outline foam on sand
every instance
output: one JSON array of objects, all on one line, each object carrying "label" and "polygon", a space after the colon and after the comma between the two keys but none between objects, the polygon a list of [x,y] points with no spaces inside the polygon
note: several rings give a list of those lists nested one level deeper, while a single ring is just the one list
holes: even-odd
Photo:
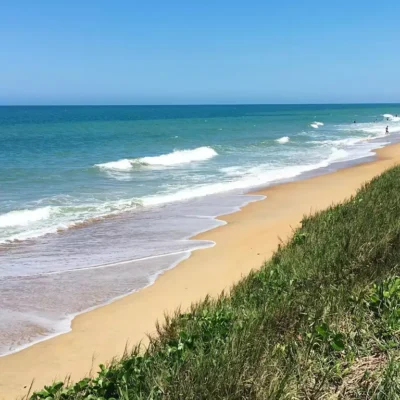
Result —
[{"label": "foam on sand", "polygon": [[136,166],[145,166],[164,167],[173,166],[195,162],[208,160],[218,155],[218,153],[212,148],[208,146],[203,146],[198,148],[190,150],[176,150],[170,153],[158,156],[152,156],[133,159],[125,159],[94,165],[97,167],[104,170],[125,171],[131,170]]}]

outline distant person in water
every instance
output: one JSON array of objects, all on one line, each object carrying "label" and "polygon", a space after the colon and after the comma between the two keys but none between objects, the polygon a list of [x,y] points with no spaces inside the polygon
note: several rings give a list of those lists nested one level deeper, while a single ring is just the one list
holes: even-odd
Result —
[{"label": "distant person in water", "polygon": [[389,128],[387,125],[386,130],[386,134],[389,134]]},{"label": "distant person in water", "polygon": [[354,123],[355,125],[356,121],[355,119],[353,123]]}]

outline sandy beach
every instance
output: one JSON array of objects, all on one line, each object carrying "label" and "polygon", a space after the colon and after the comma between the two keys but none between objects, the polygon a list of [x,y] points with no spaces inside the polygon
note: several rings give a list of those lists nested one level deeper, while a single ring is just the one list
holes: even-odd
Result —
[{"label": "sandy beach", "polygon": [[191,257],[165,273],[151,286],[116,301],[108,305],[80,315],[73,320],[71,332],[37,344],[17,353],[0,358],[0,399],[8,400],[23,397],[34,379],[33,389],[37,389],[56,380],[63,380],[69,374],[74,381],[80,379],[92,372],[96,372],[98,364],[121,355],[126,347],[141,341],[146,342],[146,335],[154,333],[156,320],[162,321],[164,314],[172,312],[178,308],[184,309],[208,294],[214,296],[227,289],[252,269],[260,267],[265,260],[269,258],[281,240],[285,241],[298,225],[303,216],[325,208],[334,203],[340,202],[352,195],[364,183],[400,161],[400,144],[394,144],[378,150],[376,160],[315,177],[270,187],[255,193],[267,196],[265,200],[251,203],[238,212],[220,218],[228,224],[198,235],[196,239],[212,240],[217,244],[213,247],[193,252]]}]

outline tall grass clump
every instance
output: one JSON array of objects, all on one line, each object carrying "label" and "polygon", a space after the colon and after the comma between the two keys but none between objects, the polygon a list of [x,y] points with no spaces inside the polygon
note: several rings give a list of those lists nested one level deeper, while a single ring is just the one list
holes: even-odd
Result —
[{"label": "tall grass clump", "polygon": [[395,167],[363,186],[356,195],[344,203],[305,218],[290,240],[279,248],[270,260],[217,299],[207,298],[184,313],[178,312],[167,320],[146,349],[136,348],[121,359],[106,366],[101,365],[98,375],[73,384],[57,382],[30,396],[32,400],[53,399],[250,399],[399,399],[400,393],[400,167]]}]

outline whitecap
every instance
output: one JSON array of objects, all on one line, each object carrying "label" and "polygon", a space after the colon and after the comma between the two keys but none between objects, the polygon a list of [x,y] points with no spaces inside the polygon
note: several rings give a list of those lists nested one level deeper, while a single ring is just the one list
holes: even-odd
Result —
[{"label": "whitecap", "polygon": [[35,209],[14,210],[4,214],[0,214],[0,228],[6,228],[20,226],[26,226],[34,222],[44,220],[49,218],[51,213],[51,207],[48,206]]},{"label": "whitecap", "polygon": [[395,116],[391,114],[383,114],[382,116],[387,120],[394,122],[400,122],[400,117],[396,116],[398,115]]},{"label": "whitecap", "polygon": [[36,238],[78,226],[87,222],[103,218],[111,215],[115,215],[140,207],[141,203],[139,199],[121,199],[100,203],[67,204],[58,206],[48,206],[36,209],[16,210],[0,215],[0,239],[0,243],[7,243]]},{"label": "whitecap", "polygon": [[218,153],[212,148],[207,146],[203,146],[192,150],[176,150],[171,153],[163,155],[150,157],[146,157],[140,158],[134,161],[147,165],[160,166],[169,166],[183,164],[192,162],[197,161],[202,161],[210,159],[218,155]]},{"label": "whitecap", "polygon": [[365,142],[375,138],[371,136],[367,136],[369,137],[353,137],[341,139],[327,140],[321,140],[309,141],[308,143],[312,144],[323,145],[344,146],[352,146],[362,142]]},{"label": "whitecap", "polygon": [[121,160],[110,162],[98,164],[95,164],[95,166],[101,169],[119,171],[127,171],[131,169],[132,169],[132,161],[128,159],[121,159]]},{"label": "whitecap", "polygon": [[[326,167],[334,163],[358,159],[372,155],[371,149],[363,149],[362,151],[352,152],[334,146],[324,160],[313,163],[297,165],[281,166],[277,167],[270,164],[263,164],[256,167],[236,166],[222,168],[219,170],[232,180],[194,186],[187,188],[171,187],[171,191],[143,197],[142,202],[144,206],[151,206],[187,200],[204,196],[226,192],[260,187],[279,181],[293,178],[307,172]],[[382,147],[374,145],[374,148]]]},{"label": "whitecap", "polygon": [[348,151],[334,147],[332,150],[332,152],[329,156],[327,160],[327,163],[330,164],[334,162],[336,162],[347,159],[350,155],[350,154]]},{"label": "whitecap", "polygon": [[204,161],[213,158],[219,154],[212,148],[207,146],[203,146],[195,149],[187,150],[176,150],[167,154],[156,156],[150,156],[133,159],[123,159],[116,161],[98,164],[94,166],[104,170],[123,171],[128,171],[134,168],[134,166],[156,166],[154,167],[172,166],[194,162],[199,161]]},{"label": "whitecap", "polygon": [[319,127],[324,125],[324,123],[322,122],[314,121],[314,122],[310,124],[310,126],[316,129],[320,128]]},{"label": "whitecap", "polygon": [[289,142],[290,140],[291,139],[287,136],[283,136],[285,137],[282,137],[278,139],[276,139],[276,142],[280,144],[284,144]]}]

